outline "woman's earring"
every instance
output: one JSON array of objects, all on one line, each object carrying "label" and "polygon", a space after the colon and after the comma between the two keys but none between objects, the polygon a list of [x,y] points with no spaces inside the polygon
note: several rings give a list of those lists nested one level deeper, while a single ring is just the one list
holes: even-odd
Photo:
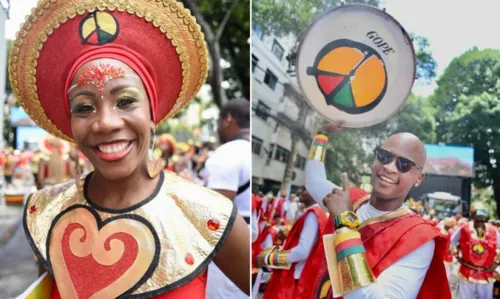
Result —
[{"label": "woman's earring", "polygon": [[79,155],[77,152],[75,160],[75,185],[76,183],[78,193],[81,194],[83,193],[83,181],[81,180],[81,176],[82,172],[80,163],[79,159]]},{"label": "woman's earring", "polygon": [[165,165],[165,161],[163,159],[155,157],[154,152],[155,140],[156,136],[154,134],[154,130],[152,130],[151,133],[151,138],[152,142],[151,143],[151,147],[148,151],[148,155],[147,168],[148,176],[152,179],[156,178],[158,175],[163,169]]}]

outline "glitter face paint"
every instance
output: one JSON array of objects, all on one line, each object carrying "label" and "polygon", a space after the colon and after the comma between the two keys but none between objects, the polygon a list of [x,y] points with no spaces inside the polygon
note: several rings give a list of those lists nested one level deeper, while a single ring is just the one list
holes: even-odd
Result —
[{"label": "glitter face paint", "polygon": [[108,64],[101,63],[97,65],[91,65],[79,76],[77,80],[77,84],[70,87],[69,92],[74,88],[78,86],[83,85],[89,84],[93,85],[98,89],[101,94],[101,99],[105,98],[104,97],[104,85],[111,80],[126,77],[125,72],[122,68],[113,66]]}]

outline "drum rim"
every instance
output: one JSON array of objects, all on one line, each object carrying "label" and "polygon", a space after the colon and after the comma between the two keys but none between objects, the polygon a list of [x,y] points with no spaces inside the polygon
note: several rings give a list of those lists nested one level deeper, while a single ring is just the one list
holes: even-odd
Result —
[{"label": "drum rim", "polygon": [[348,128],[361,128],[374,126],[388,120],[403,110],[407,101],[409,96],[411,95],[412,89],[416,79],[416,55],[412,39],[403,26],[391,15],[387,13],[385,9],[381,9],[367,4],[344,4],[328,10],[317,16],[309,26],[301,33],[297,50],[295,69],[297,76],[297,81],[301,92],[304,98],[311,109],[314,110],[319,117],[324,120],[330,122],[332,121],[321,113],[318,108],[312,105],[311,101],[306,94],[299,76],[299,58],[303,43],[313,27],[316,24],[328,16],[335,11],[347,8],[361,8],[369,10],[373,12],[380,13],[393,21],[398,26],[399,26],[403,34],[403,37],[409,46],[412,54],[413,62],[413,73],[411,87],[408,91],[405,97],[405,100],[401,101],[397,108],[393,112],[383,119],[373,119],[373,120],[362,124],[358,123],[344,122],[343,127]]}]

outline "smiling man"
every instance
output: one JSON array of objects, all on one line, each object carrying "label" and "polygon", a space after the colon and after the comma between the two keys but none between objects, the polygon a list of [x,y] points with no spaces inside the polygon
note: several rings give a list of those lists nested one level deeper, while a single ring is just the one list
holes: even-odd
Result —
[{"label": "smiling man", "polygon": [[[403,203],[411,188],[420,184],[424,177],[422,170],[426,159],[425,149],[421,141],[411,133],[401,133],[390,136],[376,151],[376,157],[372,169],[372,195],[352,204],[349,194],[349,183],[347,174],[343,174],[343,184],[342,189],[326,179],[324,160],[328,137],[319,133],[314,140],[306,167],[306,186],[316,201],[329,211],[333,225],[326,234],[336,233],[325,240],[326,261],[324,257],[315,285],[317,295],[321,297],[328,285],[328,268],[339,275],[340,281],[334,293],[341,294],[345,299],[360,298],[451,298],[442,257],[446,246],[446,240],[437,229],[407,208]],[[323,128],[329,133],[340,133],[342,122],[327,125]],[[319,257],[325,253],[318,252]]]}]

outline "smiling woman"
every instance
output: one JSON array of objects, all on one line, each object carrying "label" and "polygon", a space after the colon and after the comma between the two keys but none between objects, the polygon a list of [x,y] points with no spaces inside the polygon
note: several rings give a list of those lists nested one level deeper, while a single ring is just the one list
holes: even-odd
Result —
[{"label": "smiling woman", "polygon": [[40,190],[29,197],[23,217],[25,231],[34,252],[54,283],[49,293],[52,297],[73,298],[205,298],[208,265],[213,261],[245,293],[249,293],[249,228],[231,201],[220,194],[186,181],[173,173],[161,171],[164,166],[149,155],[156,125],[180,111],[196,95],[207,75],[207,52],[201,31],[195,20],[182,5],[174,0],[153,1],[147,0],[125,1],[101,0],[63,1],[40,1],[19,32],[11,54],[9,68],[13,89],[21,104],[35,122],[53,135],[74,142],[94,166],[95,171],[73,181]]}]

